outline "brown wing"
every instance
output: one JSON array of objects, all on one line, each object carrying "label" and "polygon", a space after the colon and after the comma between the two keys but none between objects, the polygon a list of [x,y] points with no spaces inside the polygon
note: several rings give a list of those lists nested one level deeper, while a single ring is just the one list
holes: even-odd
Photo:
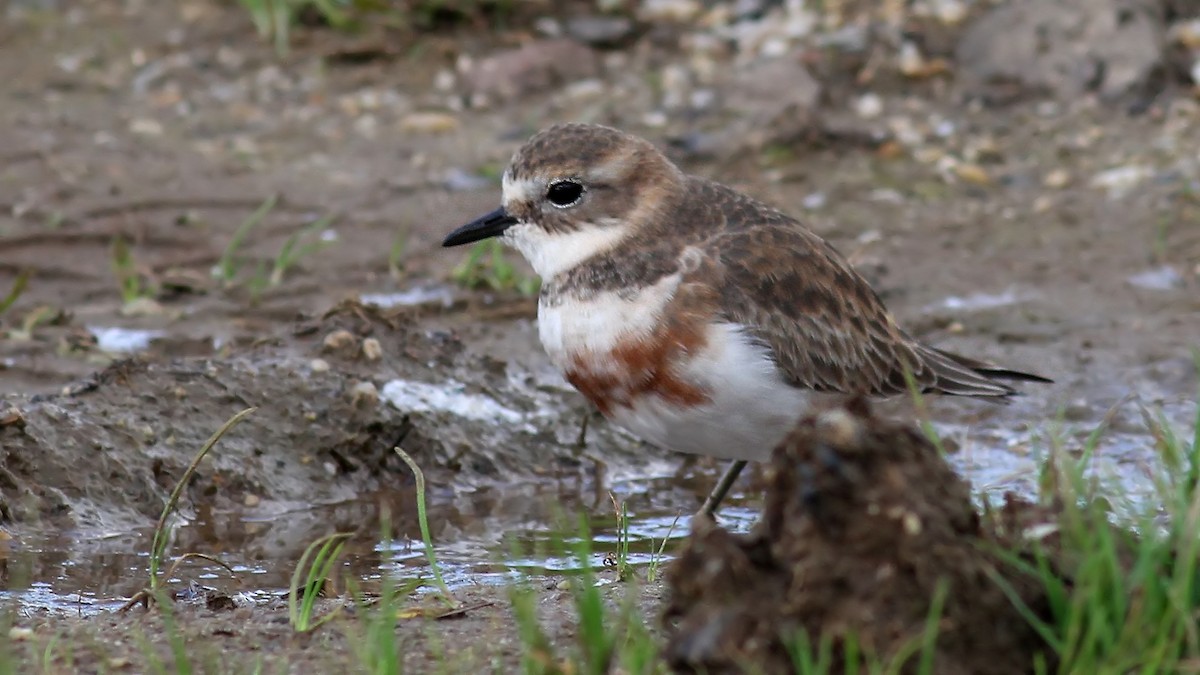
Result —
[{"label": "brown wing", "polygon": [[[910,371],[921,392],[1001,398],[1016,393],[1012,388],[991,378],[1049,381],[1038,376],[1008,370],[922,345],[901,330],[871,287],[834,248],[790,218],[731,191],[724,196],[728,200],[725,227],[702,245],[709,263],[702,273],[719,278],[721,310],[728,320],[744,325],[775,354],[778,364],[794,386],[829,392],[887,395],[907,391],[905,370]],[[761,224],[731,227],[754,207],[761,208]],[[727,218],[731,209],[741,218]]]}]

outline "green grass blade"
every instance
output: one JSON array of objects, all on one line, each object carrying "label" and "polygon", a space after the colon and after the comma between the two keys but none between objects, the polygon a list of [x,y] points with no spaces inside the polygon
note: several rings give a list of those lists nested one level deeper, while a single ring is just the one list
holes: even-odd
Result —
[{"label": "green grass blade", "polygon": [[289,620],[296,632],[307,632],[314,630],[337,614],[337,610],[330,612],[317,621],[312,619],[321,584],[330,576],[334,566],[339,558],[350,533],[333,533],[311,542],[302,554],[294,570],[289,584],[288,601]]},{"label": "green grass blade", "polygon": [[423,473],[413,459],[401,448],[397,446],[394,450],[413,472],[415,476],[419,527],[421,531],[425,553],[430,566],[432,574],[445,602],[453,607],[458,602],[442,577],[440,569],[438,565],[426,516],[425,491],[425,482]]},{"label": "green grass blade", "polygon": [[3,316],[17,301],[23,293],[27,286],[28,282],[32,276],[32,272],[26,269],[19,272],[10,289],[6,295],[0,302],[0,316]]},{"label": "green grass blade", "polygon": [[228,431],[257,409],[253,407],[241,411],[228,420],[206,441],[176,484],[166,503],[155,528],[149,564],[150,588],[153,592],[157,592],[160,586],[158,571],[161,565],[169,539],[170,531],[168,524],[169,516],[176,508],[183,491],[204,458]]},{"label": "green grass blade", "polygon": [[239,269],[238,256],[242,246],[252,230],[256,228],[266,216],[278,204],[278,195],[271,195],[248,217],[243,221],[229,241],[217,265],[217,271],[219,279],[228,285],[233,283]]}]

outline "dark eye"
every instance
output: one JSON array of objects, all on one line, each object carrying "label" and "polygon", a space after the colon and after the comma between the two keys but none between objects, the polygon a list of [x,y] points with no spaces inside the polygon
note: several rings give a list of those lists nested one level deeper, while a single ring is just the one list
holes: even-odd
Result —
[{"label": "dark eye", "polygon": [[554,206],[562,208],[570,207],[579,201],[583,193],[584,188],[581,184],[572,180],[560,180],[552,183],[548,186],[546,197]]}]

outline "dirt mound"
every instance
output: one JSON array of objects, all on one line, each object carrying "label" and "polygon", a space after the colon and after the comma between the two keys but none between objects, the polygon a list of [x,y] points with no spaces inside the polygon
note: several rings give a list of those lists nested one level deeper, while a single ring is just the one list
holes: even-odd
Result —
[{"label": "dirt mound", "polygon": [[[1032,579],[1019,578],[990,552],[992,545],[1008,545],[977,515],[967,486],[916,429],[874,417],[863,401],[808,416],[775,452],[770,468],[764,516],[751,535],[736,535],[699,520],[689,544],[669,571],[672,595],[664,619],[669,637],[667,655],[676,668],[684,672],[741,672],[749,663],[763,672],[793,672],[788,649],[806,632],[811,645],[828,638],[833,643],[833,672],[843,672],[848,636],[863,652],[885,661],[908,649],[918,653],[938,588],[944,587],[933,673],[1009,674],[1029,671],[1035,654],[1046,647],[989,575],[1003,573],[1028,606],[1040,611],[1046,605]],[[918,658],[913,656],[903,670],[915,669]]]}]

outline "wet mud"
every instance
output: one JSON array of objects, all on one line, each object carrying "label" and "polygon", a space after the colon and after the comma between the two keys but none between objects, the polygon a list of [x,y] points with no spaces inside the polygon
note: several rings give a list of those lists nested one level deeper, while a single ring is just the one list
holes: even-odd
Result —
[{"label": "wet mud", "polygon": [[[187,358],[152,362],[132,358],[118,362],[59,394],[38,396],[13,408],[15,416],[0,429],[0,516],[10,523],[50,523],[79,530],[128,528],[156,518],[172,488],[204,441],[238,411],[254,407],[256,412],[227,434],[190,486],[191,495],[217,511],[241,508],[244,516],[265,515],[301,503],[315,505],[348,501],[363,494],[410,485],[413,476],[393,450],[401,446],[430,474],[431,499],[476,485],[594,470],[594,464],[578,441],[588,409],[567,397],[562,387],[498,360],[470,352],[450,333],[419,327],[412,311],[385,312],[348,302],[289,331],[287,340],[264,338],[259,345],[228,359]],[[612,462],[635,468],[654,458],[637,441],[598,424],[585,440]]]}]

